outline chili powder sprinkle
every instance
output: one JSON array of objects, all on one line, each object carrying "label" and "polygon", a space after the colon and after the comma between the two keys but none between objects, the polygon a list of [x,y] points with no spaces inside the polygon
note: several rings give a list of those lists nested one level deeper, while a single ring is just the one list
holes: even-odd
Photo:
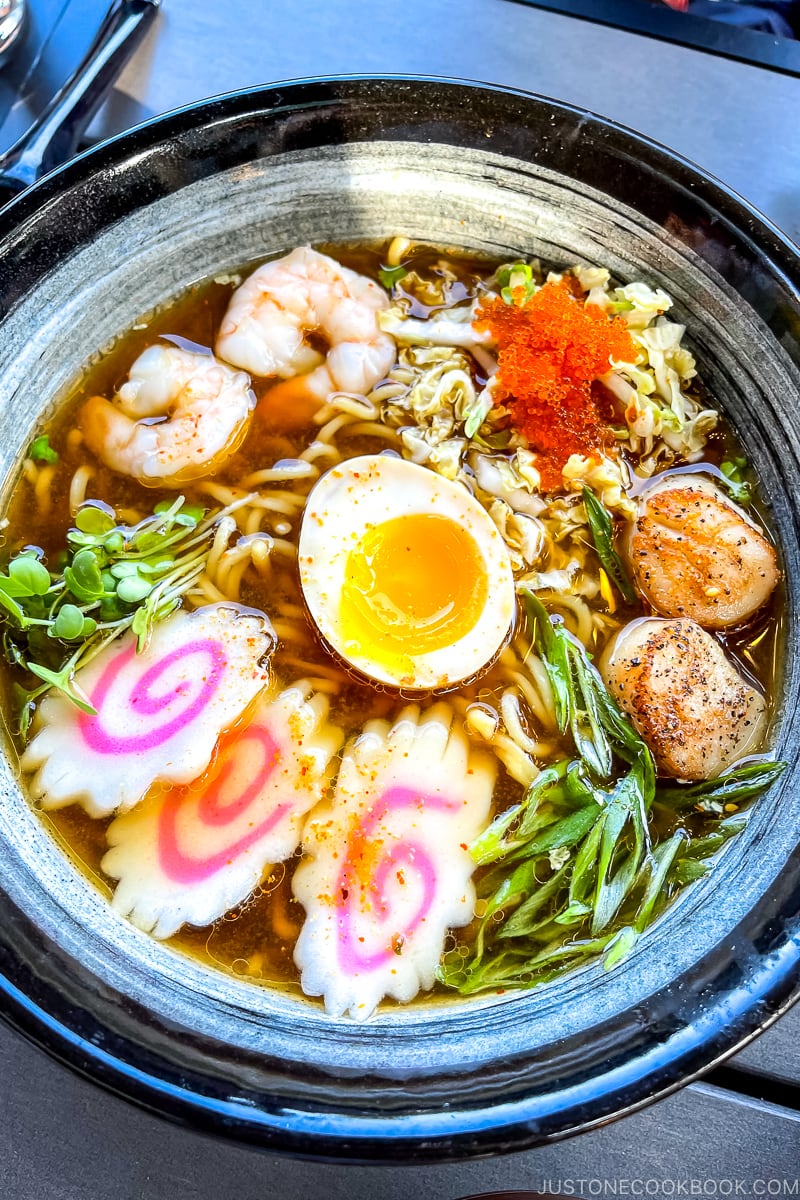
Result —
[{"label": "chili powder sprinkle", "polygon": [[476,315],[475,327],[492,333],[498,348],[498,368],[494,389],[495,402],[508,406],[512,423],[542,459],[538,464],[544,490],[555,490],[562,485],[561,471],[571,454],[595,455],[610,451],[615,439],[602,414],[591,384],[609,371],[611,360],[634,362],[638,354],[623,319],[610,316],[598,305],[585,305],[573,290],[577,285],[565,280],[547,282],[522,305],[515,294],[513,305],[498,297],[483,302]]}]

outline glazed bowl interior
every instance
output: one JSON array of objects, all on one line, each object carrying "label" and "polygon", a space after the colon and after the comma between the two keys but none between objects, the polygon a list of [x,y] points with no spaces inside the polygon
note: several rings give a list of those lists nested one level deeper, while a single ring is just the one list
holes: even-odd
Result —
[{"label": "glazed bowl interior", "polygon": [[329,1018],[316,1004],[241,982],[163,946],[121,919],[66,859],[23,796],[10,747],[1,762],[0,875],[9,917],[0,936],[6,1015],[61,1058],[159,1111],[282,1151],[363,1159],[450,1156],[517,1148],[595,1124],[677,1086],[758,1028],[787,1002],[798,952],[791,933],[798,911],[797,875],[800,798],[797,776],[798,669],[796,616],[798,515],[798,264],[778,235],[691,167],[597,118],[537,98],[439,81],[347,80],[297,84],[223,99],[153,123],[82,158],[0,216],[0,300],[6,313],[0,340],[0,468],[8,497],[33,430],[92,355],[147,313],[194,282],[299,245],[383,241],[395,235],[506,260],[525,253],[557,262],[602,264],[623,281],[643,279],[670,292],[708,390],[733,424],[754,465],[785,569],[784,669],[774,719],[776,752],[791,764],[707,877],[682,894],[627,960],[610,973],[597,963],[523,994],[387,1008],[364,1025]]}]

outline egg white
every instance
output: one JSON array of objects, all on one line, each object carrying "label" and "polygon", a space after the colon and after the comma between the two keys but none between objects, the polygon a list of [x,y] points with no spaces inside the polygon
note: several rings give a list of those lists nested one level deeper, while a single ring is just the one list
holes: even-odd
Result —
[{"label": "egg white", "polygon": [[[417,690],[444,690],[472,678],[493,661],[509,634],[515,614],[515,590],[510,560],[502,537],[487,513],[463,485],[447,480],[428,469],[390,455],[362,455],[332,468],[314,485],[306,504],[299,539],[299,562],[301,585],[308,610],[324,640],[352,667],[380,683]],[[347,644],[340,623],[340,600],[344,589],[349,555],[372,527],[402,516],[423,514],[447,517],[473,537],[487,581],[487,598],[471,629],[449,644],[412,656],[413,677],[396,675],[391,668]]]}]

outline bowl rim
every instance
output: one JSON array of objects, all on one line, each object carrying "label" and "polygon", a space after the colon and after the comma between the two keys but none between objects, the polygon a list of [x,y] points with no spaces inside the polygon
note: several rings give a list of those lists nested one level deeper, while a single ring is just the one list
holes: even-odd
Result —
[{"label": "bowl rim", "polygon": [[788,282],[795,272],[793,287],[800,290],[800,248],[780,227],[731,186],[689,158],[656,139],[589,109],[540,93],[474,79],[398,72],[356,73],[293,77],[217,94],[179,106],[146,119],[83,150],[33,183],[0,208],[0,245],[25,222],[66,189],[84,182],[99,170],[118,161],[117,151],[134,150],[154,132],[179,133],[199,115],[207,126],[209,117],[234,116],[239,106],[256,100],[262,113],[270,96],[275,100],[270,107],[276,111],[294,106],[283,101],[283,89],[297,91],[300,98],[303,89],[310,88],[320,91],[319,103],[335,98],[322,92],[323,87],[347,84],[365,85],[404,84],[451,88],[548,104],[555,109],[598,125],[692,177],[694,193],[698,181],[703,185],[699,197],[709,196],[722,211],[730,204],[733,217],[747,216],[752,240],[768,244],[786,258],[783,264]]},{"label": "bowl rim", "polygon": [[[266,1147],[272,1152],[364,1162],[405,1160],[411,1148],[417,1160],[437,1160],[520,1149],[580,1132],[608,1120],[609,1112],[589,1097],[562,1098],[567,1123],[549,1124],[540,1096],[530,1095],[471,1109],[468,1122],[453,1111],[405,1113],[390,1120],[349,1113],[342,1119],[296,1109],[272,1096],[258,1112],[250,1103],[204,1093],[186,1073],[183,1087],[175,1072],[152,1063],[150,1070],[135,1066],[126,1055],[103,1046],[103,1028],[75,1006],[52,1002],[54,993],[14,962],[0,942],[0,993],[5,1019],[56,1058],[100,1084],[163,1115],[215,1133],[224,1128],[240,1140]],[[350,74],[283,81],[212,97],[150,119],[97,145],[43,179],[0,211],[0,252],[22,239],[35,237],[38,223],[62,193],[89,182],[101,172],[123,166],[127,159],[189,130],[253,113],[261,116],[339,101],[335,90],[342,86],[427,85],[546,105],[621,140],[627,148],[646,155],[651,166],[670,170],[674,183],[690,189],[694,199],[722,214],[742,241],[770,260],[800,304],[800,260],[792,241],[733,190],[685,158],[626,127],[578,107],[532,93],[474,81],[402,74]],[[746,991],[726,993],[724,1022],[700,1021],[653,1045],[638,1057],[639,1079],[623,1072],[609,1072],[614,1116],[623,1116],[680,1088],[738,1049],[785,1012],[800,993],[800,943],[788,938],[769,958]],[[17,911],[16,917],[31,941],[41,940],[32,920]],[[800,888],[789,902],[800,912]],[[40,262],[33,267],[43,275],[47,268]]]}]

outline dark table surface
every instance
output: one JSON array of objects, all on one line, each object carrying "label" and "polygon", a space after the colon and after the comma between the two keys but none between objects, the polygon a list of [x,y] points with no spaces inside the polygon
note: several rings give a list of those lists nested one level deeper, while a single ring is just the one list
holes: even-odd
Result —
[{"label": "dark table surface", "polygon": [[[503,1188],[549,1191],[570,1195],[800,1196],[800,1006],[704,1079],[634,1115],[575,1139],[504,1158],[442,1166],[387,1169],[297,1162],[216,1141],[166,1123],[102,1091],[52,1061],[9,1029],[0,1027],[0,1196],[18,1200],[132,1200],[136,1197],[259,1200],[385,1200],[413,1196],[442,1200]],[[321,74],[407,72],[472,78],[542,92],[623,122],[688,156],[745,196],[795,240],[800,240],[800,140],[797,135],[799,79],[501,0],[341,0],[324,4],[305,0],[279,5],[257,0],[164,0],[160,18],[90,131],[93,138],[115,133],[151,115],[217,93],[276,80]],[[39,26],[71,28],[69,41],[54,38],[40,65],[49,86],[86,44],[106,5],[104,0],[33,0]],[[37,100],[36,84],[30,82],[9,115],[14,89],[0,77],[0,140]]]}]

